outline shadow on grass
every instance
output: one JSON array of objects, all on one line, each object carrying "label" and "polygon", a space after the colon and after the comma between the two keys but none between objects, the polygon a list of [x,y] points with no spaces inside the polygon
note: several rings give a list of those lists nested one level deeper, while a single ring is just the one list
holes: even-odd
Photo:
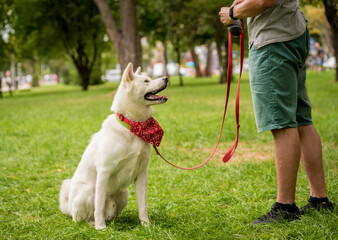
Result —
[{"label": "shadow on grass", "polygon": [[[107,227],[111,227],[118,231],[123,231],[121,232],[129,231],[136,228],[141,227],[141,223],[136,212],[123,212],[122,215],[113,220],[107,221],[106,220]],[[160,226],[161,228],[165,228],[169,229],[171,228],[175,228],[179,221],[178,217],[173,216],[169,216],[165,211],[165,207],[161,206],[160,206],[155,209],[152,209],[149,216],[150,220],[150,227],[153,226]]]},{"label": "shadow on grass", "polygon": [[109,221],[107,221],[107,227],[109,226],[113,228],[118,231],[123,231],[121,232],[129,231],[133,229],[137,228],[141,226],[140,220],[138,219],[138,215],[133,213],[127,213],[123,212],[122,215],[113,220]]}]

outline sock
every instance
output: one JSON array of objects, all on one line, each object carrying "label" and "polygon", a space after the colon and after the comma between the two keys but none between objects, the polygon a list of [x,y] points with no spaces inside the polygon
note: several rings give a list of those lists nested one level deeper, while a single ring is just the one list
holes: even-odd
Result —
[{"label": "sock", "polygon": [[310,202],[317,203],[315,204],[319,203],[328,202],[328,198],[326,197],[323,198],[313,197],[311,195],[308,201]]},{"label": "sock", "polygon": [[279,209],[287,211],[297,211],[298,209],[298,208],[295,203],[289,204],[285,204],[277,202],[276,201],[274,205]]}]

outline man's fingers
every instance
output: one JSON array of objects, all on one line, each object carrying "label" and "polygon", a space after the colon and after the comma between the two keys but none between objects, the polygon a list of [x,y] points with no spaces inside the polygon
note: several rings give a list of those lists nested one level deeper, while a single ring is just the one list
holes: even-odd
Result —
[{"label": "man's fingers", "polygon": [[220,15],[226,13],[228,8],[226,7],[222,7],[219,13]]}]

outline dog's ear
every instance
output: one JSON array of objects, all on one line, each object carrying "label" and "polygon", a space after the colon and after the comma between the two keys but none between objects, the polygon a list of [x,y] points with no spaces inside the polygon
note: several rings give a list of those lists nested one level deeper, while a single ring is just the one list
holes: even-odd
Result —
[{"label": "dog's ear", "polygon": [[135,74],[139,75],[141,72],[141,67],[138,67],[134,74]]},{"label": "dog's ear", "polygon": [[134,79],[133,66],[133,65],[130,61],[129,63],[124,71],[122,79],[123,79],[128,82],[132,81]]}]

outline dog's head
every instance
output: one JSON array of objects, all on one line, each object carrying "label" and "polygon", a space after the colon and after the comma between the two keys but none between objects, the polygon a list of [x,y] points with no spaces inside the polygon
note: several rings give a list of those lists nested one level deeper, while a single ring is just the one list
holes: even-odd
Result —
[{"label": "dog's head", "polygon": [[134,117],[140,121],[143,119],[147,120],[152,114],[152,105],[161,104],[165,103],[168,99],[168,96],[160,96],[156,94],[160,92],[167,88],[168,82],[168,78],[164,77],[153,80],[146,76],[140,74],[141,70],[140,66],[134,73],[132,63],[129,63],[123,73],[121,80],[120,85],[115,95],[112,107],[111,106],[111,111],[126,114],[129,116],[134,115],[138,115]]},{"label": "dog's head", "polygon": [[133,72],[133,66],[130,62],[124,71],[121,81],[121,84],[123,84],[125,89],[128,93],[128,97],[139,103],[144,103],[142,104],[148,106],[165,103],[169,98],[166,96],[155,95],[167,88],[168,82],[168,78],[164,77],[153,80],[146,76],[139,74],[141,73],[141,69],[139,66],[135,72]]}]

